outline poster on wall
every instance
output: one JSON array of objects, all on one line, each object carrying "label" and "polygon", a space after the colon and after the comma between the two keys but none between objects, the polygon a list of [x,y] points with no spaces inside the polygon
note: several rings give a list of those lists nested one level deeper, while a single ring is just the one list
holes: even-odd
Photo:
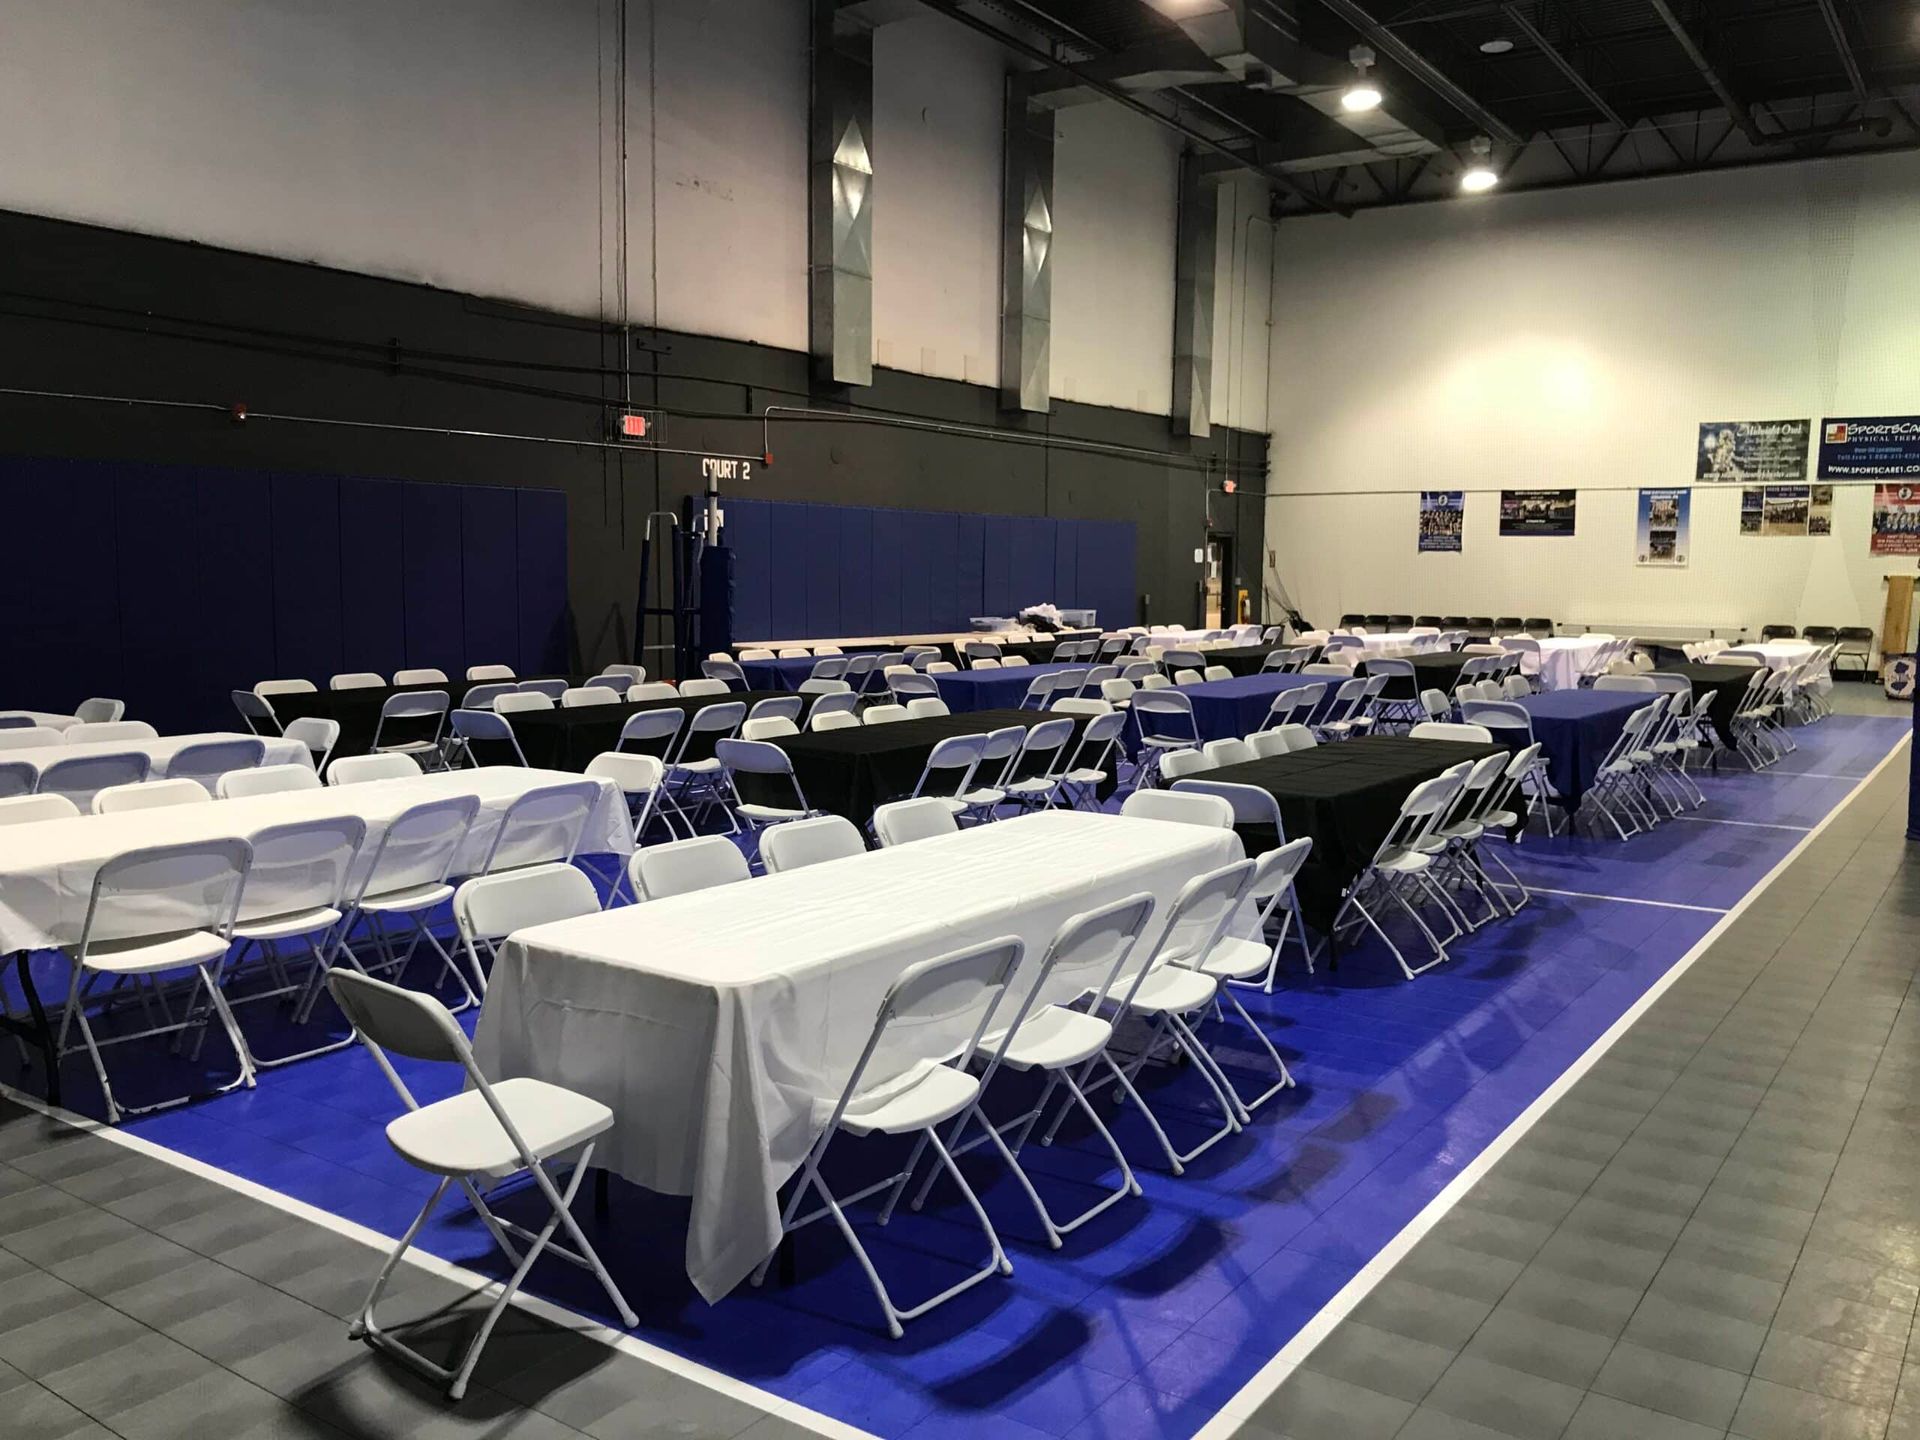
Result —
[{"label": "poster on wall", "polygon": [[1806,485],[1765,487],[1762,536],[1805,536],[1808,532],[1808,518],[1810,490]]},{"label": "poster on wall", "polygon": [[1642,566],[1683,567],[1687,566],[1690,547],[1690,492],[1684,489],[1641,489],[1638,493],[1638,515],[1636,537],[1637,564]]},{"label": "poster on wall", "polygon": [[1757,536],[1761,534],[1765,497],[1765,487],[1747,487],[1742,490],[1740,517],[1740,534],[1744,536]]},{"label": "poster on wall", "polygon": [[1701,422],[1694,479],[1709,483],[1805,481],[1812,426],[1809,419],[1794,420]]},{"label": "poster on wall", "polygon": [[1874,478],[1891,480],[1908,479],[1920,480],[1920,416],[1824,419],[1818,461],[1818,479]]},{"label": "poster on wall", "polygon": [[1907,556],[1920,555],[1920,484],[1882,483],[1874,485],[1874,494],[1870,554],[1877,555]]},{"label": "poster on wall", "polygon": [[1832,533],[1832,519],[1834,488],[1831,484],[1816,484],[1811,485],[1808,518],[1808,535],[1829,537]]},{"label": "poster on wall", "polygon": [[1577,493],[1573,488],[1552,490],[1501,490],[1499,530],[1500,536],[1571,536],[1575,534]]},{"label": "poster on wall", "polygon": [[1457,552],[1462,550],[1462,528],[1464,504],[1464,491],[1426,492],[1420,494],[1418,552]]}]

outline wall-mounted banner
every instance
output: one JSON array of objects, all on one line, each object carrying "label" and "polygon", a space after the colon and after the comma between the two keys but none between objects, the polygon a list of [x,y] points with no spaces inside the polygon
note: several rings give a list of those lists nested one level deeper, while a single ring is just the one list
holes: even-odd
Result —
[{"label": "wall-mounted banner", "polygon": [[1870,552],[1874,555],[1920,556],[1920,484],[1875,484]]},{"label": "wall-mounted banner", "polygon": [[1808,532],[1808,520],[1810,505],[1810,488],[1805,485],[1765,487],[1762,532],[1764,536],[1805,536]]},{"label": "wall-mounted banner", "polygon": [[1763,517],[1766,491],[1763,487],[1747,487],[1742,490],[1739,531],[1742,536],[1759,536],[1762,532]]},{"label": "wall-mounted banner", "polygon": [[1457,552],[1462,550],[1462,532],[1464,492],[1458,491],[1421,492],[1418,540],[1418,552]]},{"label": "wall-mounted banner", "polygon": [[1834,487],[1830,484],[1816,484],[1810,486],[1810,499],[1808,515],[1808,534],[1814,536],[1830,536],[1832,532],[1832,518]]},{"label": "wall-mounted banner", "polygon": [[1638,515],[1636,539],[1637,564],[1642,566],[1685,567],[1689,564],[1690,544],[1690,492],[1685,489],[1641,489],[1638,493]]},{"label": "wall-mounted banner", "polygon": [[1695,478],[1697,482],[1776,482],[1805,480],[1812,425],[1810,420],[1797,420],[1704,422],[1700,425]]},{"label": "wall-mounted banner", "polygon": [[1575,534],[1577,493],[1574,489],[1554,490],[1501,490],[1499,529],[1500,536],[1571,536]]},{"label": "wall-mounted banner", "polygon": [[1920,479],[1920,416],[1841,419],[1823,420],[1818,473],[1821,479],[1871,478],[1880,479]]}]

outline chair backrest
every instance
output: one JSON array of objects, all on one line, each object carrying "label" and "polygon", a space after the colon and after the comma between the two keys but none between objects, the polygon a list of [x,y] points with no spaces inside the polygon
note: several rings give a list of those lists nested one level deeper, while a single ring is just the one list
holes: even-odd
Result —
[{"label": "chair backrest", "polygon": [[523,766],[527,763],[511,725],[505,716],[492,711],[461,708],[453,711],[450,717],[451,727],[455,735],[468,742],[477,741],[510,746],[516,762]]},{"label": "chair backrest", "polygon": [[441,670],[429,667],[399,670],[394,673],[393,684],[397,687],[416,685],[448,684],[448,676]]},{"label": "chair backrest", "polygon": [[1190,749],[1169,752],[1163,756],[1160,767],[1163,778],[1170,781],[1213,768],[1213,761],[1200,749]]},{"label": "chair backrest", "polygon": [[400,778],[419,778],[422,773],[420,765],[410,755],[395,753],[344,757],[334,761],[328,769],[327,779],[330,786]]},{"label": "chair backrest", "polygon": [[[571,687],[567,680],[560,678],[546,678],[520,681],[517,685],[518,692],[544,695],[551,701],[557,702],[562,694]],[[496,702],[496,709],[501,707]]]},{"label": "chair backrest", "polygon": [[554,699],[542,692],[518,690],[497,695],[492,706],[494,712],[501,715],[531,711],[547,711],[555,708]]},{"label": "chair backrest", "polygon": [[1602,675],[1596,679],[1592,688],[1597,691],[1650,692],[1660,688],[1650,677],[1643,675]]},{"label": "chair backrest", "polygon": [[873,814],[873,829],[882,846],[887,847],[944,834],[958,833],[958,819],[942,799],[934,796],[892,802],[877,807]]},{"label": "chair backrest", "polygon": [[287,679],[266,680],[259,682],[252,688],[257,696],[268,697],[279,694],[316,693],[318,688],[311,682],[303,679],[291,678]]},{"label": "chair backrest", "polygon": [[76,718],[83,723],[107,723],[123,720],[125,705],[123,700],[100,697],[94,697],[83,701],[75,710]]},{"label": "chair backrest", "polygon": [[33,764],[23,761],[0,762],[0,798],[11,798],[29,795],[34,789],[38,779],[38,770]]},{"label": "chair backrest", "polygon": [[150,723],[137,721],[111,721],[107,722],[82,722],[69,727],[60,734],[61,742],[69,744],[137,741],[158,739],[158,732]]},{"label": "chair backrest", "polygon": [[1532,688],[1527,680],[1519,674],[1513,674],[1506,677],[1501,683],[1501,688],[1504,695],[1513,700],[1522,699],[1532,693]]},{"label": "chair backrest", "polygon": [[740,728],[740,736],[746,741],[761,741],[798,734],[799,729],[794,720],[783,715],[772,715],[745,720]]},{"label": "chair backrest", "polygon": [[1233,673],[1227,666],[1219,664],[1209,664],[1202,671],[1203,678],[1208,682],[1228,680],[1234,678]]},{"label": "chair backrest", "polygon": [[634,683],[631,678],[623,674],[609,672],[596,675],[585,681],[583,688],[600,688],[611,692],[616,700],[624,697],[626,692]]},{"label": "chair backrest", "polygon": [[795,725],[796,730],[807,701],[800,694],[766,697],[753,703],[747,714],[746,722],[778,717],[787,719]]},{"label": "chair backrest", "polygon": [[802,696],[823,696],[835,694],[850,694],[851,685],[845,679],[816,677],[803,681],[797,688],[797,695]]},{"label": "chair backrest", "polygon": [[179,778],[105,787],[94,794],[91,805],[93,813],[102,815],[146,809],[210,802],[213,797],[199,781],[189,778]]},{"label": "chair backrest", "polygon": [[1269,758],[1290,753],[1297,748],[1305,748],[1300,742],[1300,737],[1304,735],[1309,743],[1314,738],[1304,725],[1288,724],[1256,732],[1248,738],[1248,744],[1256,758]]},{"label": "chair backrest", "polygon": [[1044,990],[1068,998],[1085,997],[1087,1013],[1098,1014],[1155,912],[1155,901],[1150,893],[1136,893],[1069,917],[1056,933],[1041,964],[1033,969],[1033,982],[1006,1034],[1009,1042]]},{"label": "chair backrest", "polygon": [[1142,689],[1132,700],[1131,707],[1143,735],[1167,738],[1187,739],[1197,744],[1199,737],[1190,697],[1172,690],[1163,691]]},{"label": "chair backrest", "polygon": [[1491,733],[1510,732],[1509,743],[1516,738],[1522,743],[1530,743],[1533,738],[1531,714],[1524,705],[1511,701],[1463,700],[1461,708],[1464,720]]},{"label": "chair backrest", "polygon": [[496,681],[471,685],[459,702],[459,709],[481,710],[490,709],[501,696],[516,693],[514,683],[510,681]]},{"label": "chair backrest", "polygon": [[[1252,860],[1241,860],[1194,877],[1185,884],[1169,912],[1166,926],[1153,953],[1125,967],[1130,980],[1128,996],[1149,971],[1167,964],[1194,965],[1204,960],[1216,946],[1250,892],[1258,869]],[[1189,801],[1209,800],[1224,810],[1229,808],[1224,800],[1208,796],[1186,796]]]},{"label": "chair backrest", "polygon": [[260,795],[322,789],[324,784],[314,769],[307,765],[295,763],[235,770],[219,776],[214,791],[220,799],[243,798]]},{"label": "chair backrest", "polygon": [[0,787],[0,810],[0,826],[66,818],[76,818],[82,813],[70,798],[59,794],[9,794]]},{"label": "chair backrest", "polygon": [[1202,749],[1212,768],[1248,762],[1256,757],[1246,740],[1238,738],[1225,738],[1206,742]]},{"label": "chair backrest", "polygon": [[543,863],[571,861],[576,853],[588,821],[601,796],[603,788],[594,780],[582,779],[529,789],[508,804],[479,873],[487,873]]},{"label": "chair backrest", "polygon": [[1401,677],[1412,680],[1415,674],[1412,662],[1406,659],[1389,657],[1368,660],[1367,665],[1369,677]]},{"label": "chair backrest", "polygon": [[1271,793],[1257,786],[1240,783],[1195,778],[1179,780],[1168,793],[1177,796],[1195,795],[1223,799],[1230,808],[1233,825],[1248,824],[1272,826],[1284,841],[1284,828],[1277,802]]},{"label": "chair backrest", "polygon": [[310,909],[319,905],[339,907],[347,895],[351,873],[365,841],[366,824],[360,817],[335,815],[301,820],[263,828],[248,837],[253,853],[243,901],[247,915],[263,917]]},{"label": "chair backrest", "polygon": [[36,789],[37,793],[64,795],[82,810],[90,810],[93,796],[102,789],[120,785],[137,784],[147,779],[150,766],[149,757],[142,752],[124,752],[67,757],[52,763],[42,769]]},{"label": "chair backrest", "polygon": [[919,696],[908,701],[906,707],[909,718],[925,718],[943,716],[951,713],[945,701],[935,696]]},{"label": "chair backrest", "polygon": [[862,723],[858,715],[848,710],[833,710],[823,712],[817,711],[808,718],[808,731],[819,732],[847,728],[857,728]]},{"label": "chair backrest", "polygon": [[652,791],[662,783],[665,767],[660,757],[649,754],[631,754],[614,751],[600,754],[588,762],[584,773],[589,776],[606,778],[614,782],[626,794],[642,794]]},{"label": "chair backrest", "polygon": [[[280,734],[280,725],[270,703],[264,698],[249,690],[233,690],[230,694],[230,699],[251,733],[275,735]],[[4,717],[0,717],[0,727],[9,723]],[[32,723],[22,720],[23,725]]]},{"label": "chair backrest", "polygon": [[904,705],[888,703],[874,706],[866,710],[863,715],[863,723],[870,725],[904,721],[910,718]]},{"label": "chair backrest", "polygon": [[[1058,713],[1094,715],[1106,714],[1113,710],[1113,705],[1108,700],[1084,696],[1067,696],[1053,701],[1049,707],[1050,711]],[[1127,682],[1110,681],[1105,683],[1127,684]]]},{"label": "chair backrest", "polygon": [[223,775],[230,772],[258,768],[265,760],[265,740],[253,737],[241,739],[203,742],[184,746],[176,752],[166,765],[167,777],[192,779],[211,789]]},{"label": "chair backrest", "polygon": [[446,881],[480,807],[477,797],[469,795],[432,800],[407,808],[393,818],[373,846],[373,854],[360,883],[362,895],[375,896]]},{"label": "chair backrest", "polygon": [[[340,966],[329,972],[327,984],[334,999],[363,1041],[382,1052],[390,1052],[413,1060],[462,1064],[472,1077],[478,1077],[464,1033],[446,1007],[434,996],[396,986]],[[389,1078],[403,1094],[408,1093],[397,1075],[389,1070]]]},{"label": "chair backrest", "polygon": [[628,865],[635,892],[642,900],[655,900],[749,879],[751,873],[744,853],[725,836],[702,836],[637,850]]},{"label": "chair backrest", "polygon": [[336,691],[367,688],[382,688],[387,686],[387,680],[375,672],[350,672],[332,676],[329,682],[329,689]]},{"label": "chair backrest", "polygon": [[887,676],[888,688],[897,699],[920,696],[938,696],[937,682],[930,676],[909,670],[903,673],[895,673]]},{"label": "chair backrest", "polygon": [[762,835],[760,847],[762,861],[768,873],[777,873],[827,861],[865,854],[866,846],[856,826],[841,815],[828,815],[773,826]]},{"label": "chair backrest", "polygon": [[452,904],[453,915],[462,939],[468,942],[496,940],[526,928],[596,913],[602,908],[592,882],[582,870],[568,863],[545,863],[498,874],[485,875],[464,881],[456,890]]},{"label": "chair backrest", "polygon": [[8,728],[0,731],[0,750],[28,749],[61,744],[61,731],[42,727],[26,726]]},{"label": "chair backrest", "polygon": [[984,657],[970,661],[969,668],[977,670],[994,670],[1003,668],[1004,663],[1000,658],[992,657]]},{"label": "chair backrest", "polygon": [[574,708],[618,703],[621,697],[618,691],[600,686],[591,684],[579,687],[571,687],[563,691],[560,697],[560,708]]},{"label": "chair backrest", "polygon": [[230,936],[252,852],[248,842],[236,836],[124,852],[109,859],[95,873],[77,954],[82,960],[95,943],[157,936],[180,931],[210,931],[223,937]]},{"label": "chair backrest", "polygon": [[[706,681],[717,682],[725,688],[746,688],[746,678],[739,664],[731,659],[710,659],[700,663],[702,674]],[[690,680],[686,684],[690,685],[698,682]],[[687,689],[684,684],[682,688],[685,694]]]},{"label": "chair backrest", "polygon": [[689,679],[681,684],[678,694],[685,697],[715,696],[730,693],[731,688],[725,680],[709,677]]},{"label": "chair backrest", "polygon": [[679,693],[672,684],[662,681],[637,682],[629,686],[625,693],[627,700],[631,703],[644,703],[654,701],[676,699]]},{"label": "chair backrest", "polygon": [[468,667],[464,675],[468,682],[510,682],[516,679],[515,673],[510,666],[503,664],[482,664]]},{"label": "chair backrest", "polygon": [[284,733],[286,738],[305,745],[314,758],[314,767],[317,772],[324,770],[341,732],[340,721],[327,717],[302,717],[287,723]]},{"label": "chair backrest", "polygon": [[1172,678],[1175,686],[1184,686],[1204,683],[1205,678],[1201,671],[1188,668],[1183,668],[1175,671]]},{"label": "chair backrest", "polygon": [[1123,802],[1120,813],[1127,817],[1159,820],[1218,828],[1230,828],[1233,822],[1233,808],[1227,801],[1215,795],[1183,794],[1175,790],[1137,790]]},{"label": "chair backrest", "polygon": [[[764,661],[776,658],[775,652],[771,649],[764,647],[745,647],[738,652],[738,660],[743,663],[753,661]],[[808,653],[802,648],[797,648],[795,654],[802,657]]]},{"label": "chair backrest", "polygon": [[1430,722],[1417,723],[1409,732],[1410,738],[1464,742],[1491,743],[1492,736],[1487,727],[1474,723]]}]

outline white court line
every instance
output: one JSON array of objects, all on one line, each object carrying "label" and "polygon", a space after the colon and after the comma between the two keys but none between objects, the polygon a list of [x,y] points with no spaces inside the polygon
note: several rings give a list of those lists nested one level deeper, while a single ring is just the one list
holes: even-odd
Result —
[{"label": "white court line", "polygon": [[1855,775],[1824,772],[1807,772],[1769,770],[1761,773],[1778,778],[1813,778],[1827,780],[1840,780],[1859,781],[1862,777]]},{"label": "white court line", "polygon": [[1596,900],[1634,905],[1720,915],[1728,913],[1724,908],[1648,899],[1560,889],[1551,889],[1530,884],[1527,888],[1530,893]]},{"label": "white court line", "polygon": [[[749,1405],[831,1440],[879,1440],[875,1435],[606,1325],[522,1289],[514,1295],[511,1305],[583,1339],[598,1341],[688,1381]],[[367,1282],[370,1287],[375,1270],[396,1242],[395,1238],[148,1140],[50,1104],[42,1099],[0,1082],[0,1096],[51,1119],[240,1193],[292,1216],[369,1247]],[[476,1291],[498,1291],[497,1280],[416,1248],[408,1250],[404,1263]],[[343,1339],[347,1322],[341,1321]]]},{"label": "white court line", "polygon": [[1750,828],[1763,828],[1804,833],[1812,827],[1781,824],[1772,822],[1758,822],[1687,815],[1682,815],[1673,818],[1693,823],[1714,824]]},{"label": "white court line", "polygon": [[1478,1155],[1338,1292],[1276,1355],[1199,1430],[1193,1440],[1226,1440],[1241,1429],[1315,1348],[1381,1282],[1397,1264],[1541,1118],[1697,960],[1767,888],[1809,846],[1910,743],[1911,735],[1903,735],[1876,767],[1681,958]]}]

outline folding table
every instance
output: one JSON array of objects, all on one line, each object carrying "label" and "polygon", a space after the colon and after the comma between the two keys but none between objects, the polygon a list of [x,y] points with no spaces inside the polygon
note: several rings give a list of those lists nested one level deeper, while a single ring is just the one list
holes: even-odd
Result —
[{"label": "folding table", "polygon": [[1575,689],[1543,692],[1516,701],[1529,712],[1534,736],[1547,760],[1548,776],[1555,791],[1564,799],[1570,811],[1577,806],[1596,776],[1601,762],[1617,740],[1630,714],[1659,698],[1655,693]]},{"label": "folding table", "polygon": [[1284,690],[1308,684],[1324,683],[1330,696],[1340,682],[1339,677],[1291,673],[1270,672],[1249,676],[1173,687],[1191,700],[1197,730],[1203,740],[1243,737],[1263,726],[1275,696]]},{"label": "folding table", "polygon": [[277,737],[258,737],[240,732],[208,732],[146,739],[110,740],[52,744],[0,751],[0,763],[29,763],[39,771],[60,760],[91,755],[135,753],[146,754],[150,763],[150,778],[163,778],[169,764],[181,749],[194,745],[261,738],[265,752],[262,765],[300,764],[312,769],[313,755],[304,742]]},{"label": "folding table", "polygon": [[[448,683],[275,694],[267,698],[282,726],[296,718],[318,717],[339,720],[342,729],[332,758],[369,753],[385,701],[394,695],[438,692],[449,695],[450,707],[457,707],[467,691],[480,682],[453,681]],[[524,676],[519,679],[566,679],[570,685],[584,684],[587,677],[561,676]]]},{"label": "folding table", "polygon": [[[1404,677],[1392,676],[1381,696],[1386,699],[1410,701],[1417,700],[1419,690],[1436,689],[1447,695],[1451,694],[1466,663],[1475,657],[1456,652],[1449,651],[1405,657],[1415,670],[1411,688]],[[1367,663],[1363,661],[1356,669],[1356,674],[1369,674]]]},{"label": "folding table", "polygon": [[[528,765],[581,772],[596,756],[618,748],[619,737],[626,720],[636,713],[675,708],[687,716],[717,704],[744,702],[750,710],[758,700],[793,697],[781,690],[755,690],[637,702],[618,701],[614,703],[506,713],[503,717],[510,723]],[[474,754],[484,763],[515,763],[503,741],[473,742]],[[717,735],[706,734],[696,737],[686,755],[690,759],[710,758]],[[635,746],[634,751],[659,754],[658,747]]]},{"label": "folding table", "polygon": [[1655,672],[1685,676],[1692,685],[1695,714],[1706,712],[1716,733],[1724,743],[1731,744],[1733,720],[1752,680],[1755,667],[1731,664],[1689,663],[1657,667]]},{"label": "folding table", "polygon": [[1087,662],[1061,662],[1020,666],[1007,669],[966,670],[932,675],[941,699],[956,713],[1019,707],[1035,676],[1067,669],[1088,669]]}]

